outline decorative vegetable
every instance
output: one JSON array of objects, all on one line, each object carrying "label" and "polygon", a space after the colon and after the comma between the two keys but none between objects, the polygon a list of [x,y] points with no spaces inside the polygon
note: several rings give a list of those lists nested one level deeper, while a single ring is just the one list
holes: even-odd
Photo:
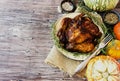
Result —
[{"label": "decorative vegetable", "polygon": [[120,41],[118,40],[114,40],[112,41],[107,45],[106,50],[108,55],[116,59],[120,59]]},{"label": "decorative vegetable", "polygon": [[114,31],[115,36],[119,41],[120,39],[120,22],[118,22],[114,27],[113,31]]},{"label": "decorative vegetable", "polygon": [[109,56],[105,56],[101,55],[102,56],[97,56],[89,61],[88,65],[87,66],[86,72],[86,76],[88,80],[89,81],[119,81],[120,79],[120,66],[119,62],[118,62],[113,58]]},{"label": "decorative vegetable", "polygon": [[86,6],[87,6],[91,9],[97,11],[101,11],[99,12],[104,11],[105,11],[114,9],[119,1],[120,0],[84,0]]}]

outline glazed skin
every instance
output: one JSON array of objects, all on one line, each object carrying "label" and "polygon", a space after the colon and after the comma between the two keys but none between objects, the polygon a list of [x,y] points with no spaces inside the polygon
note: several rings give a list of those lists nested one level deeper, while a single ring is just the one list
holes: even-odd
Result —
[{"label": "glazed skin", "polygon": [[79,14],[81,15],[78,15],[72,19],[73,18],[67,18],[67,17],[63,19],[61,24],[62,26],[62,28],[58,31],[57,35],[59,38],[61,45],[66,49],[70,51],[81,52],[88,53],[86,52],[91,52],[94,48],[97,42],[96,43],[96,38],[97,40],[100,36],[101,37],[102,34],[99,29],[92,21],[90,18],[84,16],[84,14]]},{"label": "glazed skin", "polygon": [[116,60],[109,56],[105,56],[101,55],[102,56],[97,56],[90,60],[90,61],[87,66],[86,75],[86,76],[88,80],[89,81],[119,81],[120,79],[120,66],[119,62],[116,61]]}]

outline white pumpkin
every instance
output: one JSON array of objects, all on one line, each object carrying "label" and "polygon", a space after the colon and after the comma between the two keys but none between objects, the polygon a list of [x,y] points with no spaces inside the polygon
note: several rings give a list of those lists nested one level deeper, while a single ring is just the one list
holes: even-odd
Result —
[{"label": "white pumpkin", "polygon": [[95,58],[91,59],[87,66],[86,74],[88,81],[119,81],[120,79],[120,66],[119,62],[116,61],[116,60],[109,56],[105,56],[101,55],[102,56],[96,56]]}]

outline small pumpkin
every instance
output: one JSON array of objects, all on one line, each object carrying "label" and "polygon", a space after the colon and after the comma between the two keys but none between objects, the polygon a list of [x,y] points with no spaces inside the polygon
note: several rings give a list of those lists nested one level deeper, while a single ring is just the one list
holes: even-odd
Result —
[{"label": "small pumpkin", "polygon": [[86,76],[88,81],[119,81],[120,79],[120,65],[118,61],[117,61],[113,58],[109,56],[99,55],[101,56],[97,56],[90,60],[87,66],[86,72]]},{"label": "small pumpkin", "polygon": [[120,22],[119,22],[114,26],[113,30],[114,34],[116,38],[116,39],[120,40]]},{"label": "small pumpkin", "polygon": [[84,0],[85,5],[89,7],[91,9],[97,11],[105,11],[114,9],[119,1],[120,0]]},{"label": "small pumpkin", "polygon": [[106,50],[108,55],[116,59],[120,59],[120,41],[118,40],[113,40],[107,45]]}]

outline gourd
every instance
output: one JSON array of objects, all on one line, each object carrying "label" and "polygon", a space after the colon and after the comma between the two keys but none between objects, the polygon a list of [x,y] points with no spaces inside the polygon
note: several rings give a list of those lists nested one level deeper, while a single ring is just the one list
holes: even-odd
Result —
[{"label": "gourd", "polygon": [[107,45],[106,50],[107,54],[112,57],[116,59],[120,59],[120,41],[118,40],[114,40],[112,41]]},{"label": "gourd", "polygon": [[89,7],[91,9],[96,11],[100,11],[100,12],[114,9],[119,1],[120,0],[84,0],[85,5]]},{"label": "gourd", "polygon": [[86,72],[86,76],[88,81],[119,81],[120,79],[120,65],[118,61],[117,61],[113,58],[109,56],[105,56],[101,55],[99,56],[97,56],[90,60],[87,66]]},{"label": "gourd", "polygon": [[116,38],[116,39],[120,40],[120,22],[119,22],[114,26],[113,30],[114,34]]}]

